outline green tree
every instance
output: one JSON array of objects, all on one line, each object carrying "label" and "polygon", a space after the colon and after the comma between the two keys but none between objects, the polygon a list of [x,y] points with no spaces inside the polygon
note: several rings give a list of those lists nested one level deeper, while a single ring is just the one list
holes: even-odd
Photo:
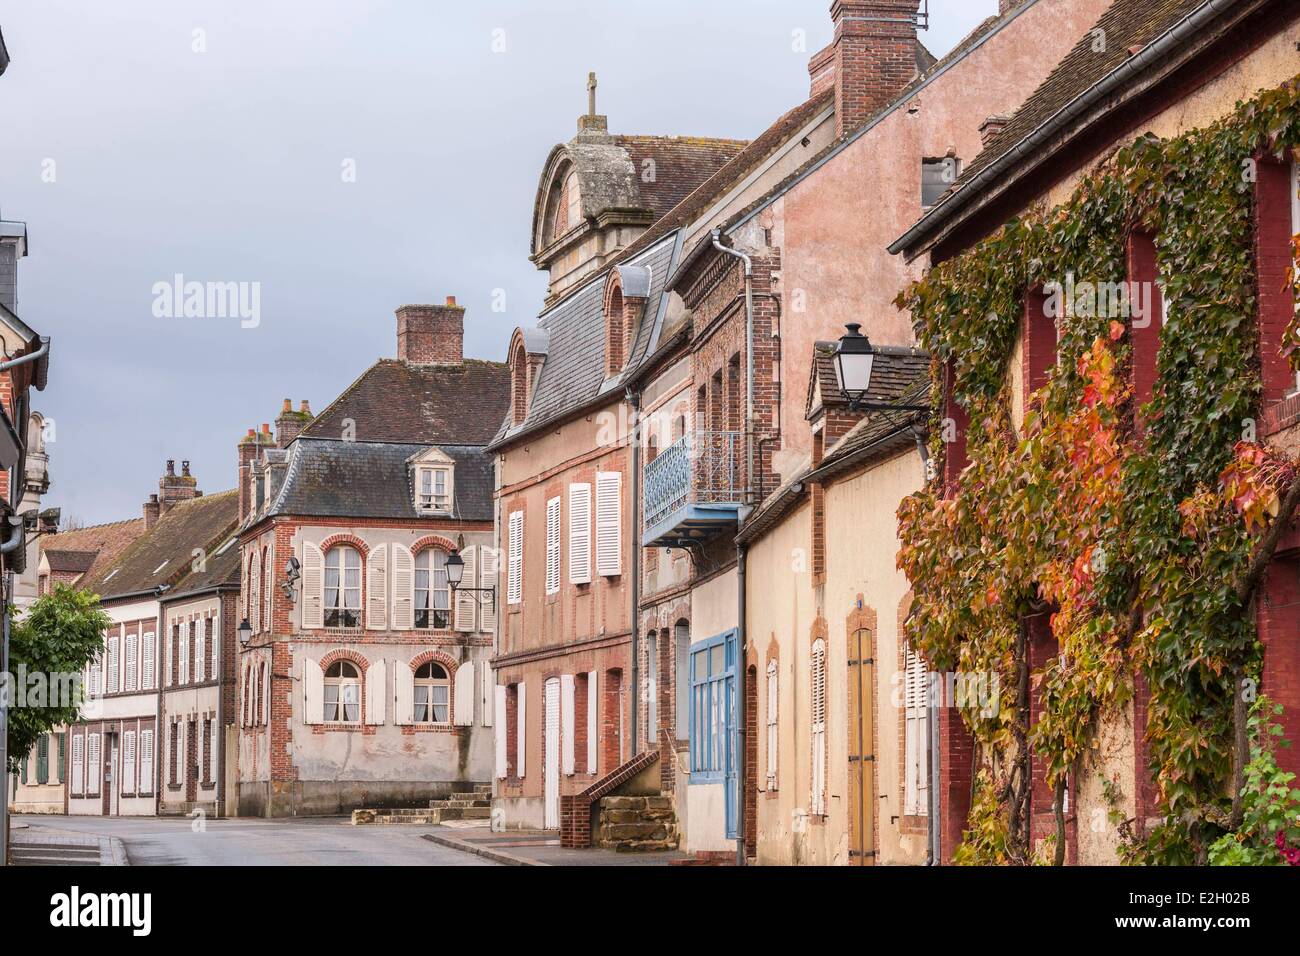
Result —
[{"label": "green tree", "polygon": [[[79,677],[103,646],[103,634],[112,622],[99,606],[99,596],[57,584],[52,592],[37,599],[22,618],[11,626],[7,748],[10,774],[18,771],[21,760],[32,750],[39,738],[57,726],[77,721],[84,697]],[[73,694],[64,693],[70,686]]]}]

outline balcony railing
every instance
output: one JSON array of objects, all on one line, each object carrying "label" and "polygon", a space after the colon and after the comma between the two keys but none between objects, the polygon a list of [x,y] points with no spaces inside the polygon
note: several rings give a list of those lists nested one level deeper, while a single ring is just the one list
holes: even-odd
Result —
[{"label": "balcony railing", "polygon": [[743,463],[744,437],[742,432],[693,431],[659,453],[645,468],[644,524],[646,529],[654,528],[678,511],[695,504],[739,504],[743,495]]}]

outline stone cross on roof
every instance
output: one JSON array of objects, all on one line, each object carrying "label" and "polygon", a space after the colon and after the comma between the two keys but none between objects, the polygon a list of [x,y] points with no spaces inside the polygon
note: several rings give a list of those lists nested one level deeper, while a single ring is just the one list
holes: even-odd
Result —
[{"label": "stone cross on roof", "polygon": [[589,105],[588,116],[593,117],[597,116],[596,107],[596,96],[598,84],[596,72],[590,72],[587,86],[589,97]]},{"label": "stone cross on roof", "polygon": [[607,117],[596,114],[597,106],[596,97],[598,85],[596,72],[590,72],[587,85],[588,95],[588,112],[578,118],[578,132],[607,133],[608,129]]}]

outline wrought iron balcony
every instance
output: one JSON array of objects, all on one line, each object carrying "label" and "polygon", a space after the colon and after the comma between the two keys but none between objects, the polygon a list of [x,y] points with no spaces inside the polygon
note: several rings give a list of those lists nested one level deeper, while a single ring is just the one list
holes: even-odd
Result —
[{"label": "wrought iron balcony", "polygon": [[659,453],[645,468],[643,547],[677,547],[702,540],[736,522],[744,491],[744,436],[742,432],[693,431]]}]

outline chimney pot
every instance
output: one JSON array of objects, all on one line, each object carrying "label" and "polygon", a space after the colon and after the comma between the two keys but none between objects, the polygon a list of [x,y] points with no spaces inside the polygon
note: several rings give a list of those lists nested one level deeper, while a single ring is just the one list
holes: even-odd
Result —
[{"label": "chimney pot", "polygon": [[282,413],[287,413],[292,411],[292,401],[288,398],[283,399]]},{"label": "chimney pot", "polygon": [[310,409],[308,400],[301,400],[300,411],[303,414],[312,414]]},{"label": "chimney pot", "polygon": [[190,462],[187,460],[182,460],[182,474],[185,478],[190,476]]},{"label": "chimney pot", "polygon": [[175,464],[174,460],[169,459],[166,461],[165,472],[167,476],[175,476]]},{"label": "chimney pot", "polygon": [[998,114],[989,117],[980,125],[979,130],[982,146],[986,147],[1003,131],[1010,121],[1010,116]]}]

